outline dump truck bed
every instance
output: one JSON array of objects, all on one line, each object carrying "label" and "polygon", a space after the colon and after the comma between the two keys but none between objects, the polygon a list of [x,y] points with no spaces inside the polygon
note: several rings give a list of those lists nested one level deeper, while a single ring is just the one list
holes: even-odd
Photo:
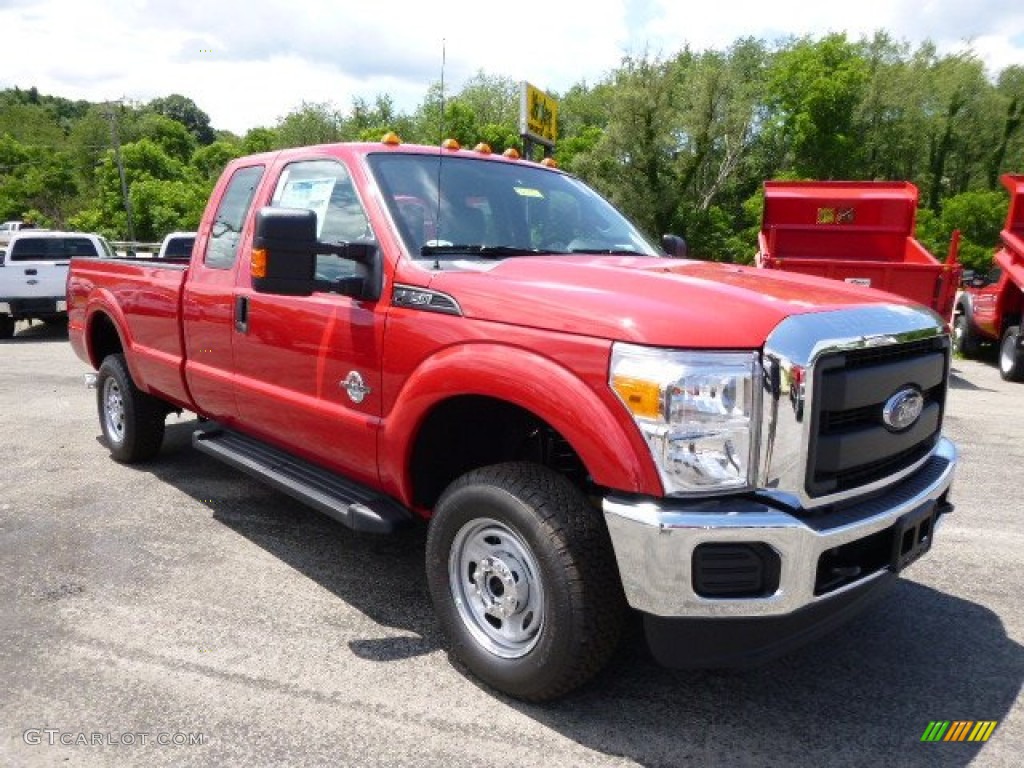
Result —
[{"label": "dump truck bed", "polygon": [[759,267],[809,274],[868,286],[900,295],[930,307],[947,319],[951,314],[961,270],[953,249],[944,263],[936,259],[914,236],[918,194],[916,186],[905,182],[776,182],[765,182],[765,198],[757,261]]}]

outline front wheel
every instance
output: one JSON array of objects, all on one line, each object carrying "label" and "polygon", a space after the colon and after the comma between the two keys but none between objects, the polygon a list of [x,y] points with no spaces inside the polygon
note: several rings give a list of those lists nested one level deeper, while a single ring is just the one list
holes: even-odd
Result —
[{"label": "front wheel", "polygon": [[15,319],[10,315],[4,314],[0,316],[0,339],[9,339],[13,337],[15,328]]},{"label": "front wheel", "polygon": [[428,583],[435,611],[455,657],[484,682],[512,696],[531,701],[554,699],[583,684],[602,668],[617,645],[625,612],[625,602],[607,530],[601,517],[566,478],[544,467],[527,463],[507,463],[475,470],[455,481],[440,498],[431,521],[426,550]]},{"label": "front wheel", "polygon": [[1024,349],[1021,345],[1020,326],[1012,326],[1007,328],[1003,335],[1000,345],[999,364],[1000,374],[1004,380],[1017,382],[1024,381]]},{"label": "front wheel", "polygon": [[965,357],[974,357],[980,352],[981,340],[965,311],[957,314],[954,321],[953,336],[954,351]]},{"label": "front wheel", "polygon": [[163,440],[167,410],[161,401],[143,392],[135,386],[122,354],[113,354],[104,358],[97,375],[97,403],[101,428],[111,454],[116,461],[123,463],[133,463],[153,458],[159,451]]}]

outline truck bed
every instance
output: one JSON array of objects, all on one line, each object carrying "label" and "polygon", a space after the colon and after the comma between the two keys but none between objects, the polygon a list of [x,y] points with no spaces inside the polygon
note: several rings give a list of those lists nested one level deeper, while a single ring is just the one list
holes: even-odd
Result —
[{"label": "truck bed", "polygon": [[953,253],[945,264],[937,260],[914,236],[917,200],[917,189],[909,183],[881,182],[766,182],[764,212],[756,262],[759,267],[782,270],[846,281],[894,293],[930,307],[947,318],[951,313],[961,271]]},{"label": "truck bed", "polygon": [[73,259],[68,286],[69,337],[76,353],[83,354],[87,334],[99,332],[86,318],[85,306],[102,307],[116,317],[125,336],[122,340],[133,378],[140,389],[187,408],[193,406],[183,379],[184,353],[181,320],[181,296],[188,264],[185,260],[144,261],[132,259]]}]

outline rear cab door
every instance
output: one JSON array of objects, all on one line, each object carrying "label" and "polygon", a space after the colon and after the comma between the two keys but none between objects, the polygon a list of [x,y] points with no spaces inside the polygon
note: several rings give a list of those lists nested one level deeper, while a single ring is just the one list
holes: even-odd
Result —
[{"label": "rear cab door", "polygon": [[[254,157],[238,163],[220,179],[211,196],[210,205],[214,208],[205,213],[197,235],[191,264],[182,294],[182,323],[185,354],[185,379],[193,400],[206,416],[229,425],[237,420],[234,374],[235,283],[240,251],[251,248],[253,203],[266,172],[266,157]],[[248,272],[248,256],[243,271]]]}]

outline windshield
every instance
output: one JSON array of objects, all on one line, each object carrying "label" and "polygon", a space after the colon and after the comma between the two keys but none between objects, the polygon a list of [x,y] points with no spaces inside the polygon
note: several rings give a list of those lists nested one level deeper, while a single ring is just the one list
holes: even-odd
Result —
[{"label": "windshield", "polygon": [[448,257],[504,258],[510,256],[559,253],[621,253],[654,256],[662,255],[613,207],[583,183],[573,177],[530,164],[494,162],[460,157],[390,153],[369,155],[368,160],[409,252],[415,257],[433,260]]}]

